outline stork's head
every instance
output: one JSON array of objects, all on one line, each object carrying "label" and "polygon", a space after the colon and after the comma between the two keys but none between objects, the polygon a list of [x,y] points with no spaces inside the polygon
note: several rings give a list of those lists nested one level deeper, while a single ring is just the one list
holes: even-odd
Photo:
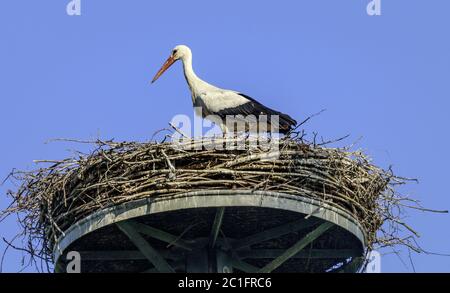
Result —
[{"label": "stork's head", "polygon": [[182,45],[178,45],[172,50],[171,54],[164,64],[162,66],[158,72],[157,72],[152,81],[152,83],[156,81],[170,66],[178,60],[180,59],[184,60],[187,58],[191,57],[191,51],[188,46]]}]

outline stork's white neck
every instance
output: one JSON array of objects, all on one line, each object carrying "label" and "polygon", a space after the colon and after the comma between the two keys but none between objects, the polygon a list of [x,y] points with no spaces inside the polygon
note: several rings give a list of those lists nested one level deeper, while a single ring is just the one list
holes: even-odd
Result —
[{"label": "stork's white neck", "polygon": [[187,48],[184,53],[180,58],[182,60],[184,72],[185,77],[191,92],[192,101],[195,105],[195,99],[199,97],[200,94],[206,90],[212,90],[217,88],[199,78],[195,73],[192,66],[192,55],[191,51]]},{"label": "stork's white neck", "polygon": [[195,73],[192,66],[192,55],[190,54],[185,54],[181,59],[183,63],[184,74],[187,82],[192,92],[196,89],[196,85],[198,84],[200,80],[198,77]]}]

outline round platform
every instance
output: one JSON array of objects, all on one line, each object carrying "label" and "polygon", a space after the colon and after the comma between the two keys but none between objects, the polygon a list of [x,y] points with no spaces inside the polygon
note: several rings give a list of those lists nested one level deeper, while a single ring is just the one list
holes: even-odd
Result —
[{"label": "round platform", "polygon": [[309,198],[273,192],[232,190],[213,190],[192,192],[170,196],[156,197],[133,201],[124,204],[103,209],[79,221],[68,229],[58,240],[54,248],[55,272],[65,272],[68,262],[66,256],[69,251],[79,252],[81,272],[325,272],[342,271],[353,272],[358,270],[364,254],[366,240],[364,231],[356,219],[346,211]]}]

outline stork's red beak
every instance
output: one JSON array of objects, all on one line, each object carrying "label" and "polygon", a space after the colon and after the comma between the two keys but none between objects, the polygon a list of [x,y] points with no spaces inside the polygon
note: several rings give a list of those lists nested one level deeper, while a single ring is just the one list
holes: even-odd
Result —
[{"label": "stork's red beak", "polygon": [[162,66],[158,72],[156,74],[151,82],[152,83],[156,81],[172,64],[177,60],[171,55]]}]

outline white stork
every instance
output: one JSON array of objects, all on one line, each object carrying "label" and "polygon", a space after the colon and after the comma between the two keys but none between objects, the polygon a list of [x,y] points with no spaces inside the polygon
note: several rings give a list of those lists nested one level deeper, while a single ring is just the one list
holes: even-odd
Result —
[{"label": "white stork", "polygon": [[267,107],[250,97],[241,93],[235,91],[222,89],[214,86],[204,81],[197,76],[193,70],[192,65],[192,54],[190,48],[184,45],[179,45],[174,48],[170,56],[153,78],[152,83],[156,81],[175,61],[181,59],[183,63],[184,73],[187,82],[191,92],[193,105],[196,110],[201,109],[201,116],[219,125],[224,134],[230,130],[225,120],[231,117],[254,117],[259,120],[260,115],[265,115],[267,124],[265,128],[269,132],[271,128],[271,121],[276,121],[273,115],[277,115],[278,119],[278,129],[280,133],[286,134],[296,125],[296,121],[288,115],[274,110]]}]

